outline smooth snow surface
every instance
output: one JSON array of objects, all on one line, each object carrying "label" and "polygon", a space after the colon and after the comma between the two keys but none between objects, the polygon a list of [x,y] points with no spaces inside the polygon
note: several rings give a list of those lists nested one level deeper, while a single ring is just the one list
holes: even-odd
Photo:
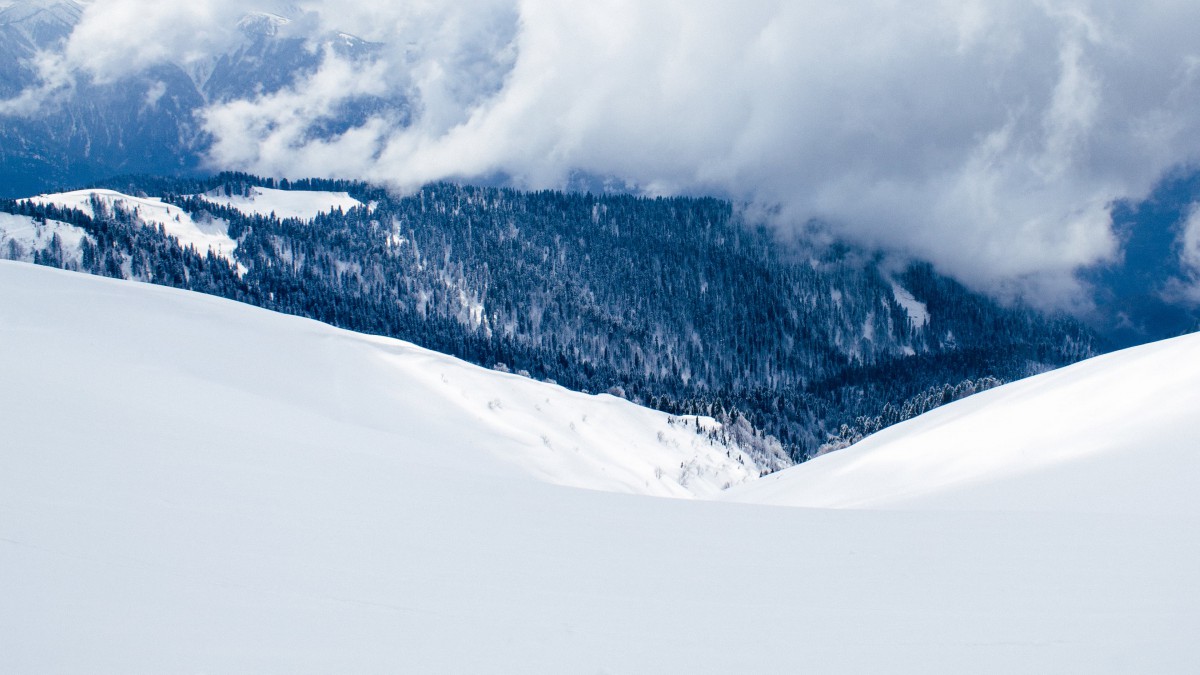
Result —
[{"label": "smooth snow surface", "polygon": [[252,187],[248,196],[237,195],[229,196],[217,189],[199,196],[204,200],[240,211],[244,214],[268,216],[273,214],[280,219],[294,218],[304,220],[310,220],[322,213],[327,213],[337,209],[344,211],[364,205],[345,192],[286,190],[258,187]]},{"label": "smooth snow surface", "polygon": [[1200,333],[1105,355],[963,399],[875,434],[851,447],[786,470],[725,496],[747,502],[813,507],[1113,513],[1200,517],[1200,343]]},{"label": "smooth snow surface", "polygon": [[237,244],[228,234],[228,223],[220,219],[195,220],[187,212],[156,197],[135,197],[110,190],[98,189],[88,189],[62,193],[39,195],[27,200],[37,204],[52,204],[60,207],[77,209],[91,217],[96,217],[95,208],[97,202],[110,211],[118,208],[132,213],[145,224],[156,227],[161,225],[167,234],[176,237],[184,248],[190,244],[200,253],[210,251],[233,262],[233,254]]},{"label": "smooth snow surface", "polygon": [[[691,497],[715,494],[728,485],[759,477],[760,469],[749,456],[697,433],[697,417],[672,417],[606,394],[590,396],[516,375],[498,373],[399,341],[342,331],[317,322],[285,316],[202,295],[173,293],[161,287],[121,284],[108,288],[82,284],[79,303],[88,302],[87,315],[97,314],[114,291],[130,298],[113,300],[113,315],[136,313],[125,321],[139,329],[119,346],[94,352],[96,360],[127,358],[139,369],[171,370],[177,359],[184,359],[181,395],[205,422],[220,425],[207,399],[191,401],[192,392],[212,388],[213,382],[266,399],[288,403],[302,416],[327,417],[352,434],[366,428],[389,438],[385,447],[416,448],[450,468],[493,465],[506,468],[502,474],[531,477],[560,485],[660,496]],[[63,327],[63,331],[108,335],[121,331],[98,316],[82,326]],[[192,308],[182,321],[174,321],[180,304]],[[186,384],[194,369],[205,382]],[[713,428],[715,421],[701,417],[699,427]],[[240,347],[235,334],[252,341]],[[46,283],[62,283],[53,276]]]},{"label": "smooth snow surface", "polygon": [[[657,446],[666,418],[613,398],[584,396],[520,378],[483,371],[396,341],[366,337],[210,297],[0,261],[0,594],[0,672],[511,673],[663,673],[1200,672],[1200,579],[1194,508],[1156,509],[1154,516],[1138,515],[1151,477],[1168,491],[1195,478],[1154,452],[1105,502],[1109,513],[975,511],[969,499],[942,511],[803,509],[649,497],[563,487],[532,478],[588,477],[594,487],[637,488],[630,455],[589,455],[649,435],[639,453]],[[1121,389],[1111,397],[1141,411],[1140,368],[1126,363]],[[575,456],[571,433],[581,436],[579,457],[627,467],[610,481]]]}]

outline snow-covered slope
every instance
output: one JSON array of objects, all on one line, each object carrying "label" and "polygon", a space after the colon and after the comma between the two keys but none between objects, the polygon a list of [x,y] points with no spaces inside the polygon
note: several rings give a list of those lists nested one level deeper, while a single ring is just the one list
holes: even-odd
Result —
[{"label": "snow-covered slope", "polygon": [[[45,273],[5,269],[8,300],[34,283],[45,287],[18,299],[18,313],[7,321],[9,331],[28,324],[46,333],[89,334],[89,358],[164,375],[152,382],[125,375],[122,389],[171,387],[168,406],[200,411],[215,403],[205,393],[220,399],[222,410],[238,402],[251,409],[255,400],[286,401],[287,419],[329,419],[323,438],[338,447],[365,430],[386,440],[384,447],[423,453],[422,462],[449,470],[496,465],[505,476],[528,475],[556,484],[612,491],[683,497],[711,494],[760,474],[752,459],[736,449],[716,444],[698,431],[696,417],[671,417],[608,395],[584,395],[553,385],[481,368],[403,342],[341,331],[317,322],[275,314],[228,301],[137,284],[94,284],[55,275],[33,282]],[[51,317],[39,315],[38,299],[51,289],[62,287],[76,298],[65,307],[46,307]],[[197,421],[221,426],[209,410]],[[703,417],[698,426],[710,429],[716,422]],[[64,325],[47,328],[57,318],[68,319]],[[155,424],[147,424],[144,431],[153,435]]]},{"label": "snow-covered slope", "polygon": [[618,399],[578,395],[517,377],[482,371],[413,347],[180,291],[0,261],[0,672],[710,673],[1193,672],[1200,670],[1200,579],[1195,517],[1185,510],[1160,515],[802,509],[657,498],[561,487],[530,477],[586,477],[590,487],[645,491],[647,478],[619,448],[649,435],[637,452],[689,454],[684,430]]},{"label": "snow-covered slope", "polygon": [[346,192],[337,192],[294,190],[281,190],[254,186],[250,188],[248,195],[226,195],[219,189],[200,195],[204,200],[220,205],[229,207],[248,215],[274,216],[280,219],[294,218],[304,220],[311,220],[320,214],[338,210],[346,211],[364,205]]},{"label": "snow-covered slope", "polygon": [[981,510],[1118,513],[1200,516],[1200,423],[1200,333],[1105,355],[969,397],[877,433],[854,446],[779,473],[725,496],[739,501],[813,507]]},{"label": "snow-covered slope", "polygon": [[27,200],[37,204],[51,204],[64,208],[76,209],[92,217],[96,217],[95,210],[97,204],[109,211],[120,209],[130,212],[147,225],[163,227],[167,234],[175,236],[183,247],[190,245],[200,252],[210,251],[231,261],[237,244],[228,234],[228,223],[219,219],[195,220],[187,212],[156,197],[135,197],[110,190],[98,189],[87,189],[63,193],[47,194],[32,197]]},{"label": "snow-covered slope", "polygon": [[930,316],[927,305],[917,300],[912,293],[893,280],[891,283],[895,300],[906,312],[913,327],[922,329],[929,324]]},{"label": "snow-covered slope", "polygon": [[29,262],[33,261],[35,252],[46,250],[52,246],[56,234],[65,259],[77,266],[80,261],[80,246],[87,233],[79,228],[66,223],[50,220],[39,222],[30,217],[5,213],[0,213],[0,259],[5,259]]},{"label": "snow-covered slope", "polygon": [[[190,245],[201,253],[208,251],[232,261],[237,242],[228,236],[228,223],[218,218],[196,219],[185,211],[156,197],[137,197],[106,189],[83,189],[64,193],[46,194],[28,198],[30,202],[80,210],[93,218],[97,204],[109,211],[120,209],[131,213],[147,225],[156,227],[161,225],[168,234],[176,237],[184,247]],[[218,190],[201,195],[207,201],[232,208],[249,215],[273,215],[279,219],[294,218],[308,220],[336,209],[347,210],[363,204],[344,192],[286,190],[252,187],[248,196],[227,195]],[[28,230],[23,223],[19,229],[15,222],[0,223],[0,228]]]}]

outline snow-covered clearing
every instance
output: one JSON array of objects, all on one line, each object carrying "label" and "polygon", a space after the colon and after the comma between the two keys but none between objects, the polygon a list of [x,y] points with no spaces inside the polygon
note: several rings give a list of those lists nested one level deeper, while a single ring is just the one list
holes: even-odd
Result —
[{"label": "snow-covered clearing", "polygon": [[929,324],[930,317],[927,305],[921,302],[909,291],[894,281],[891,284],[893,292],[893,296],[898,304],[905,310],[913,327],[918,328],[922,328]]},{"label": "snow-covered clearing", "polygon": [[[472,367],[401,342],[352,334],[309,321],[180,291],[0,261],[0,574],[0,672],[838,673],[1197,672],[1200,668],[1200,582],[1196,500],[1175,499],[1196,477],[1180,448],[1200,446],[1195,425],[1176,424],[1195,399],[1176,389],[1200,370],[1192,338],[1114,356],[974,397],[903,428],[928,435],[982,413],[984,400],[1019,411],[1018,399],[1037,394],[1043,406],[1075,403],[1048,395],[1068,384],[1098,408],[1094,416],[1046,413],[1028,420],[1037,429],[1063,416],[1092,425],[1125,414],[1131,432],[1095,452],[1043,447],[1045,462],[960,429],[959,454],[978,457],[924,483],[917,479],[937,467],[916,448],[900,448],[920,470],[895,460],[890,484],[861,467],[868,488],[844,483],[834,505],[862,503],[858,493],[915,480],[927,501],[878,500],[887,509],[817,509],[651,497],[602,491],[704,492],[699,482],[678,486],[678,461],[704,449],[688,445],[696,434],[617,398],[578,395],[550,385]],[[743,487],[744,500],[783,501],[782,486],[820,473],[848,477],[875,453],[860,446]],[[1098,462],[1123,458],[1110,465],[1128,472],[1104,491],[1088,487]],[[1037,498],[1046,471],[1073,497]],[[670,457],[659,486],[645,474]],[[734,472],[723,452],[706,460]],[[1022,499],[997,497],[1001,485]]]},{"label": "snow-covered clearing", "polygon": [[249,195],[227,195],[220,189],[211,191],[199,196],[205,200],[215,204],[229,207],[248,215],[274,216],[280,219],[294,218],[304,220],[310,220],[322,213],[327,213],[337,209],[344,211],[364,205],[345,192],[286,190],[251,186]]}]

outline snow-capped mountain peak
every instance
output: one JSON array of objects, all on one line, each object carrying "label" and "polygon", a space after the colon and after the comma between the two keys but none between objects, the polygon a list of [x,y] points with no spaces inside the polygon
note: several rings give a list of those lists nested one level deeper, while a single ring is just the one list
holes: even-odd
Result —
[{"label": "snow-capped mountain peak", "polygon": [[328,213],[336,210],[345,211],[365,205],[345,192],[338,192],[303,190],[284,190],[255,186],[251,186],[241,193],[236,193],[220,188],[208,192],[200,196],[203,200],[216,204],[229,207],[248,215],[260,215],[267,216],[272,214],[279,219],[295,218],[303,220],[310,220],[322,213]]},{"label": "snow-capped mountain peak", "polygon": [[249,37],[272,37],[277,35],[281,28],[291,23],[291,19],[277,14],[266,12],[251,12],[243,16],[237,23],[237,28]]}]

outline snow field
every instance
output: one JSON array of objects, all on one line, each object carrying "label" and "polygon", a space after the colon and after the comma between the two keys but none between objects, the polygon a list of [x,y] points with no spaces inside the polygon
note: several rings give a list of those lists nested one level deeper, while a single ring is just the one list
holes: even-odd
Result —
[{"label": "snow field", "polygon": [[134,197],[110,190],[89,189],[31,197],[27,200],[36,204],[52,204],[60,207],[77,209],[94,218],[94,202],[98,202],[110,211],[119,208],[134,214],[145,224],[156,227],[161,225],[168,234],[177,238],[183,247],[192,246],[200,253],[209,251],[232,262],[237,243],[228,236],[228,223],[219,219],[195,220],[185,211],[158,198],[144,198]]},{"label": "snow field", "polygon": [[327,213],[337,209],[345,211],[364,205],[344,192],[287,190],[259,187],[252,187],[248,196],[239,195],[229,196],[217,189],[199,196],[206,201],[235,209],[247,215],[257,215],[268,216],[273,213],[279,219],[295,218],[303,220],[310,220],[322,213]]},{"label": "snow field", "polygon": [[[661,445],[656,431],[685,433],[662,416],[610,397],[585,396],[526,379],[477,369],[416,347],[175,290],[0,261],[0,573],[0,672],[192,672],[659,673],[1196,672],[1200,667],[1200,581],[1195,514],[1183,508],[1138,509],[1142,488],[1113,496],[1107,509],[979,510],[960,491],[929,508],[848,509],[798,508],[613,494],[645,487],[642,470],[617,445],[637,441],[646,453]],[[1149,454],[1142,469],[1167,490],[1192,478]],[[1080,455],[1063,454],[1055,466],[1065,471]],[[1141,378],[1143,368],[1129,362],[1123,377]],[[572,459],[575,432],[587,464]],[[1070,377],[1039,382],[1048,393]],[[800,468],[832,466],[822,458]]]}]

